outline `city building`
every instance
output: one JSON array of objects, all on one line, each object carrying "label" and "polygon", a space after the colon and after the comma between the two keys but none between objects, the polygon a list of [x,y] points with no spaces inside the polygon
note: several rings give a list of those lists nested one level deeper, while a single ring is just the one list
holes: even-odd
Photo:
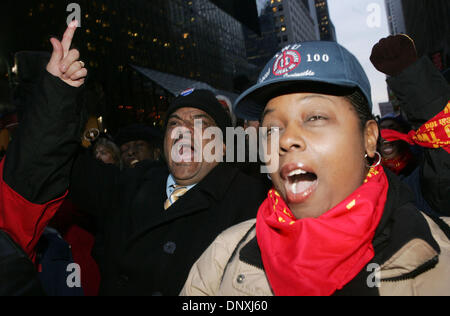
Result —
[{"label": "city building", "polygon": [[257,2],[261,0],[212,0],[210,1],[216,5],[228,14],[232,16],[246,27],[256,33],[260,34],[260,28],[257,9]]},{"label": "city building", "polygon": [[[317,13],[317,11],[315,5],[315,0],[302,0],[303,3],[305,7],[308,11],[311,17],[314,24],[314,30],[316,34],[316,38],[319,39],[320,39],[320,35],[319,20]],[[334,24],[333,27],[334,29]]]},{"label": "city building", "polygon": [[313,40],[318,40],[316,28],[317,24],[313,19],[313,15],[310,14],[310,10],[309,3],[305,1],[293,0],[270,0],[273,16],[275,23],[276,31],[278,38],[279,48],[283,47],[289,44]]},{"label": "city building", "polygon": [[403,0],[402,4],[407,34],[411,36],[415,41],[417,50],[420,56],[429,56],[438,69],[443,70],[450,68],[450,1],[446,0],[435,0],[431,1],[421,0]]},{"label": "city building", "polygon": [[315,4],[316,12],[317,17],[319,26],[320,38],[323,41],[337,41],[337,38],[335,28],[330,17],[327,0],[315,0]]},{"label": "city building", "polygon": [[447,0],[436,0],[432,1],[420,0],[385,0],[389,26],[391,34],[406,33],[414,39],[419,56],[427,56],[431,59],[438,69],[442,71],[450,67],[450,2]]},{"label": "city building", "polygon": [[244,32],[246,41],[246,49],[249,62],[255,64],[258,68],[258,73],[279,49],[278,37],[276,31],[276,23],[274,18],[270,0],[264,0],[259,2],[259,11],[258,13],[260,29],[260,34],[254,32],[248,28],[244,28]]},{"label": "city building", "polygon": [[248,60],[260,69],[268,62],[279,49],[289,44],[320,39],[318,28],[318,23],[313,1],[311,0],[259,0],[258,4],[260,28],[261,33],[260,35],[246,29],[245,30]]},{"label": "city building", "polygon": [[400,34],[406,33],[406,29],[405,22],[403,14],[403,8],[401,0],[385,0],[385,5],[387,13],[387,16],[389,31],[391,35]]},{"label": "city building", "polygon": [[[152,124],[161,124],[164,113],[173,95],[156,82],[150,81],[138,72],[134,66],[141,67],[205,83],[215,88],[226,91],[233,91],[235,76],[255,74],[255,66],[251,65],[247,59],[244,35],[241,22],[209,0],[128,0],[79,0],[81,25],[75,36],[73,46],[80,50],[82,58],[86,63],[89,70],[89,78],[87,88],[91,97],[89,109],[94,115],[102,116],[105,124],[111,130],[136,120]],[[62,34],[66,25],[66,19],[71,13],[67,6],[74,1],[66,0],[33,1],[25,0],[8,9],[13,15],[8,21],[11,35],[6,42],[11,53],[21,50],[52,50],[48,40],[51,34]]]}]

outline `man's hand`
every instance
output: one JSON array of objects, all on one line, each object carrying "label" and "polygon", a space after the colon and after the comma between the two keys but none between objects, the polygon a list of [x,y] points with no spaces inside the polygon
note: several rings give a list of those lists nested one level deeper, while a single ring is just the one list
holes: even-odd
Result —
[{"label": "man's hand", "polygon": [[401,73],[405,69],[414,63],[418,58],[414,42],[409,36],[402,34],[399,35],[391,36],[382,39],[373,47],[370,59],[375,68],[379,71],[390,76],[395,76]]},{"label": "man's hand", "polygon": [[79,87],[83,85],[88,72],[83,62],[79,60],[80,55],[78,50],[74,49],[70,49],[73,37],[76,30],[78,22],[76,20],[71,22],[65,32],[61,41],[55,38],[51,38],[50,41],[53,47],[51,58],[46,68],[48,72],[54,76],[59,78],[70,86]]}]

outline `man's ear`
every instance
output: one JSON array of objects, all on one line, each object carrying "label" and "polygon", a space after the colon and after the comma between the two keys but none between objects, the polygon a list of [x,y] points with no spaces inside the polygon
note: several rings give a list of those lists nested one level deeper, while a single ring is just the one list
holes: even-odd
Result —
[{"label": "man's ear", "polygon": [[379,134],[379,128],[377,122],[373,120],[369,120],[366,124],[364,132],[365,146],[366,151],[367,155],[371,158],[374,158],[377,150],[377,146]]}]

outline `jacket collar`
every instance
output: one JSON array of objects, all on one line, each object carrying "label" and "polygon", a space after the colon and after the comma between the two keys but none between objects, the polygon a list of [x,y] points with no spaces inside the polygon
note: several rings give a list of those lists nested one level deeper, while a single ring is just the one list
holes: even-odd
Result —
[{"label": "jacket collar", "polygon": [[[204,179],[197,184],[191,189],[196,189],[203,192],[214,198],[217,202],[223,199],[227,191],[227,189],[237,174],[238,174],[239,170],[226,163],[219,163]],[[170,172],[166,165],[160,165],[158,169],[158,175],[166,179],[169,176]],[[144,180],[154,180],[155,173],[152,169],[142,175]]]},{"label": "jacket collar", "polygon": [[197,185],[199,190],[208,195],[212,197],[215,201],[222,201],[228,191],[228,188],[238,173],[238,169],[232,167],[226,163],[221,163],[215,168]]},{"label": "jacket collar", "polygon": [[[237,175],[239,171],[231,166],[221,163],[209,173],[206,177],[190,190],[168,209],[164,210],[164,202],[167,198],[166,189],[167,177],[169,173],[167,167],[159,168],[156,170],[150,170],[143,176],[144,182],[141,186],[136,200],[141,200],[140,204],[133,207],[139,210],[133,215],[133,225],[136,231],[129,239],[129,244],[133,244],[135,240],[140,238],[146,235],[148,231],[159,225],[172,221],[184,216],[193,214],[202,211],[210,211],[212,201],[220,202],[225,196],[232,182]],[[148,193],[149,189],[153,190],[150,197]]]},{"label": "jacket collar", "polygon": [[440,253],[440,247],[434,239],[432,235],[428,224],[423,215],[417,209],[413,202],[414,197],[408,187],[400,181],[400,179],[387,170],[386,173],[388,177],[389,185],[388,195],[383,216],[375,233],[373,244],[375,251],[375,258],[372,260],[382,265],[395,254],[399,254],[399,251],[413,240],[421,240],[431,248],[438,254]]}]

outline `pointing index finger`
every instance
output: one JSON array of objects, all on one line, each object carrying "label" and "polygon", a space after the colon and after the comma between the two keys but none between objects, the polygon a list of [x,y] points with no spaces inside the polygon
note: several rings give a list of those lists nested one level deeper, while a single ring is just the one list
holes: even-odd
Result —
[{"label": "pointing index finger", "polygon": [[68,26],[63,36],[63,38],[61,42],[64,50],[64,53],[67,54],[70,49],[73,37],[78,25],[78,21],[77,20],[73,20]]}]

